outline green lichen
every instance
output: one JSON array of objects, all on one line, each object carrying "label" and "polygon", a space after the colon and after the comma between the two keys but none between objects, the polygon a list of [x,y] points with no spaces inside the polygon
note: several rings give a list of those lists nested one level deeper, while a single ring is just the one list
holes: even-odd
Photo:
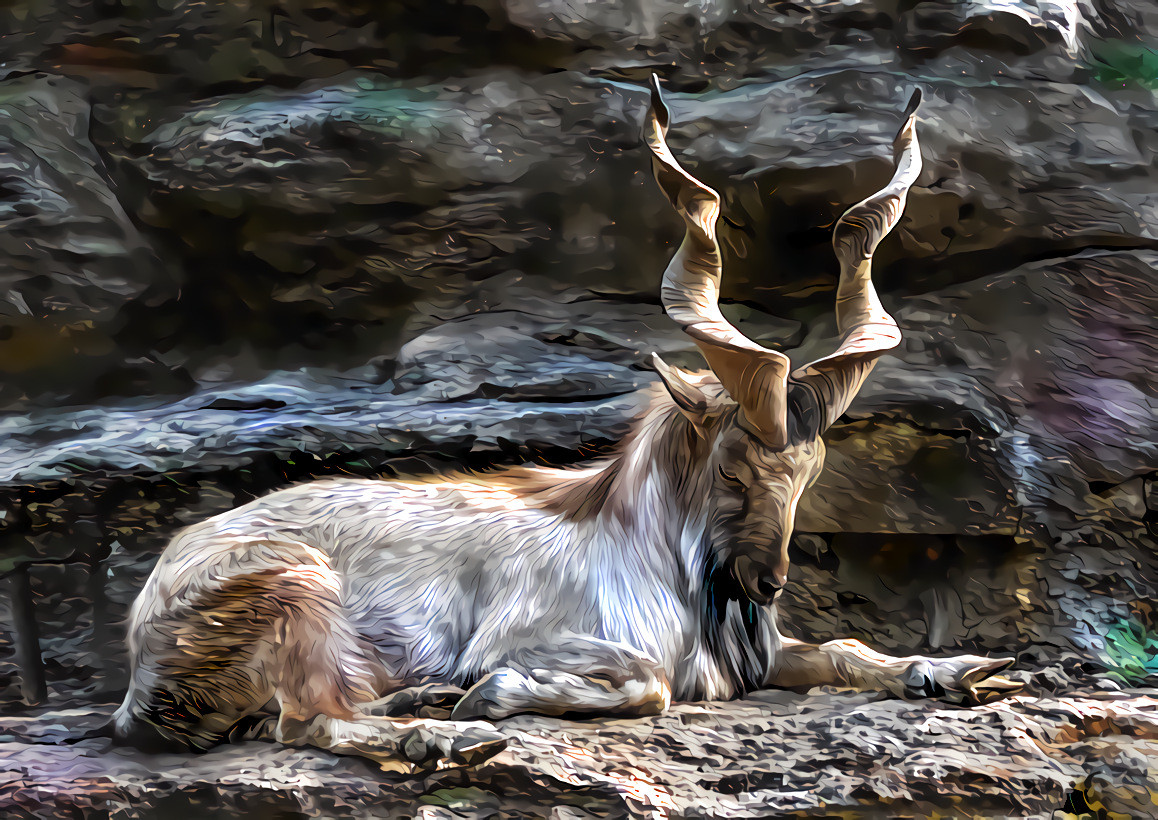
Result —
[{"label": "green lichen", "polygon": [[1105,650],[1108,662],[1107,666],[1108,674],[1134,686],[1151,676],[1158,675],[1158,628],[1146,625],[1136,618],[1127,618],[1120,622],[1109,631],[1105,637]]},{"label": "green lichen", "polygon": [[1131,87],[1158,90],[1158,48],[1154,44],[1114,42],[1103,42],[1094,48],[1092,66],[1094,79],[1105,86],[1114,87]]}]

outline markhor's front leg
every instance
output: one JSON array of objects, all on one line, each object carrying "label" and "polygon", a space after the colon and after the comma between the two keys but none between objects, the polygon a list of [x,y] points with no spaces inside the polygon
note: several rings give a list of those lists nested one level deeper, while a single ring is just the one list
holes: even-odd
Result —
[{"label": "markhor's front leg", "polygon": [[560,646],[547,649],[519,650],[508,654],[468,690],[452,711],[452,720],[466,720],[477,718],[502,719],[519,713],[638,716],[659,714],[669,706],[671,694],[667,676],[655,661],[645,654],[625,645],[589,637],[571,636],[560,641]]},{"label": "markhor's front leg", "polygon": [[901,658],[880,653],[853,639],[837,640],[818,645],[782,637],[782,648],[768,681],[770,685],[789,688],[794,687],[824,685],[850,686],[867,691],[882,691],[909,699],[934,697],[951,702],[972,705],[984,704],[1014,694],[1023,688],[1023,684],[992,675],[1012,665],[1013,658],[990,658],[974,655],[939,658],[916,656]]}]

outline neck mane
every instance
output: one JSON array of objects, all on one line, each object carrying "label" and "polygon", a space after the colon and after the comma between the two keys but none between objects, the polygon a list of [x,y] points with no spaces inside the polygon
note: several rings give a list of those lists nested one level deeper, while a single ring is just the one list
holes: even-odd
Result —
[{"label": "neck mane", "polygon": [[649,401],[613,454],[583,466],[567,468],[523,467],[504,471],[501,476],[520,487],[522,495],[537,502],[543,508],[577,522],[610,517],[628,525],[639,512],[641,490],[647,486],[663,487],[665,512],[676,514],[680,520],[671,522],[679,526],[704,513],[711,482],[703,468],[712,445],[704,440],[663,389],[652,388]]},{"label": "neck mane", "polygon": [[695,429],[662,387],[657,387],[627,436],[610,457],[579,468],[516,468],[503,473],[526,499],[575,522],[601,522],[628,534],[652,527],[650,537],[672,563],[673,577],[688,604],[698,613],[700,650],[673,682],[673,695],[679,699],[726,698],[762,687],[775,652],[774,609],[753,604],[740,590],[719,552],[725,543],[719,523],[713,520],[710,500],[713,490],[711,463],[715,434],[710,428],[706,437]]}]

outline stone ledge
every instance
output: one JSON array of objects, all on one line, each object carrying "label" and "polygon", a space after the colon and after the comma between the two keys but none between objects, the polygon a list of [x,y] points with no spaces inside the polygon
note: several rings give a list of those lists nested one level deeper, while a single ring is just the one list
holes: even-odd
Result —
[{"label": "stone ledge", "polygon": [[61,738],[99,723],[110,707],[48,711],[22,717],[0,717],[0,811],[9,817],[104,816],[158,818],[178,809],[216,818],[242,817],[259,810],[357,816],[484,817],[569,817],[618,816],[731,818],[776,816],[1049,817],[1079,800],[1112,816],[1150,817],[1158,804],[1158,701],[1153,690],[1075,693],[1064,697],[1022,697],[970,710],[926,701],[908,702],[821,688],[804,695],[771,689],[731,703],[676,704],[666,715],[644,719],[571,721],[524,715],[498,724],[511,739],[510,749],[481,767],[414,777],[384,775],[362,760],[256,742],[218,748],[201,755],[146,755],[93,739],[60,745]]}]

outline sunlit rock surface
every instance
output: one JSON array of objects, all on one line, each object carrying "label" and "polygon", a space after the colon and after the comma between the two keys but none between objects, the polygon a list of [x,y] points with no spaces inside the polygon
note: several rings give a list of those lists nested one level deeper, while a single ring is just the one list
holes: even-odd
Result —
[{"label": "sunlit rock surface", "polygon": [[1051,817],[1100,811],[1126,817],[1151,817],[1157,804],[1158,701],[1149,693],[1085,693],[1064,697],[1024,698],[971,710],[951,709],[925,702],[891,701],[854,693],[818,690],[812,693],[766,692],[727,704],[681,704],[657,718],[579,722],[528,716],[502,722],[509,749],[481,767],[405,776],[381,774],[365,761],[252,741],[198,755],[145,755],[92,739],[60,746],[69,729],[95,725],[107,710],[49,712],[34,718],[0,718],[0,808],[10,817],[132,816],[141,818],[330,816],[607,818],[628,816],[717,818],[866,816]]}]

